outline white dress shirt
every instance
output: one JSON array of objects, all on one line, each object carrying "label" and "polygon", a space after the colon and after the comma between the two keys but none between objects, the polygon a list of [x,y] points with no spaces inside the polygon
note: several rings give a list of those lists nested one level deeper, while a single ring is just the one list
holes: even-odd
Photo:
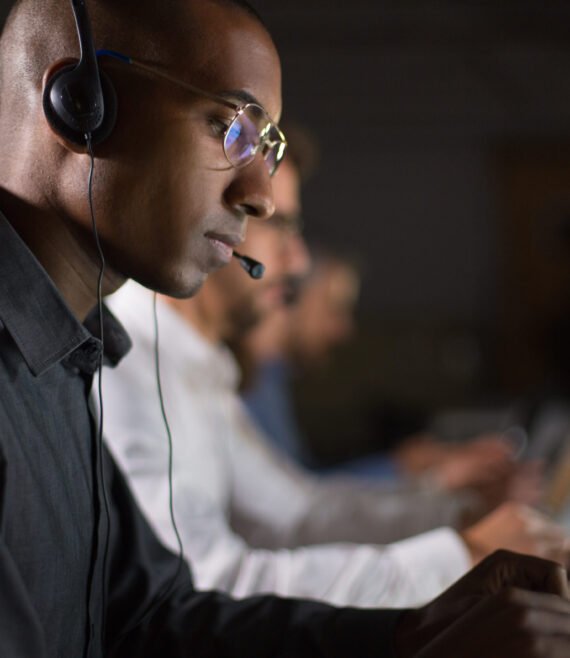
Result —
[{"label": "white dress shirt", "polygon": [[[456,531],[444,527],[388,545],[377,545],[456,521],[462,504],[436,491],[414,487],[382,488],[316,477],[306,473],[272,451],[248,415],[236,391],[239,374],[235,361],[227,348],[209,343],[167,304],[158,300],[161,384],[174,447],[173,474],[174,506],[177,526],[198,587],[223,589],[238,597],[264,592],[318,599],[340,605],[401,607],[423,603],[442,591],[469,568],[469,555]],[[178,549],[169,513],[168,440],[160,409],[155,373],[152,295],[131,282],[109,300],[109,305],[130,333],[134,347],[117,369],[103,374],[104,430],[109,446],[128,477],[139,502],[159,536],[174,550]]]}]

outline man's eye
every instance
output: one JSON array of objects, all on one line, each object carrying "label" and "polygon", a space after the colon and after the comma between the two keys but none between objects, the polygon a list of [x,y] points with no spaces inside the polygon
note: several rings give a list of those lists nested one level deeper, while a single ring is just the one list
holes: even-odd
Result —
[{"label": "man's eye", "polygon": [[210,125],[215,135],[220,137],[224,135],[228,129],[230,124],[230,121],[225,121],[219,118],[211,117],[209,121],[210,121]]}]

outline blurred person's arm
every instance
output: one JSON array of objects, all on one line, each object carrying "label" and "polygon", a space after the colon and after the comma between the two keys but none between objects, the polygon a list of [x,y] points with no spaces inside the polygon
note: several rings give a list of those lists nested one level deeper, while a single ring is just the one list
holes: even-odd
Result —
[{"label": "blurred person's arm", "polygon": [[[233,489],[231,499],[232,524],[251,544],[264,547],[300,546],[335,541],[379,542],[378,536],[386,530],[386,524],[392,522],[394,531],[404,532],[406,519],[422,513],[427,522],[427,513],[436,500],[445,501],[449,498],[428,488],[423,490],[411,487],[360,487],[348,480],[317,479],[287,461],[269,447],[240,404],[236,402],[233,420],[237,434],[235,441],[230,441]],[[460,537],[473,565],[499,547],[531,554],[567,563],[566,533],[545,517],[525,506],[508,502],[462,531]],[[447,539],[440,535],[441,556],[457,555],[459,535],[447,528]],[[422,536],[409,539],[411,553],[422,554]]]},{"label": "blurred person's arm", "polygon": [[[265,591],[287,596],[306,596],[341,605],[372,606],[403,606],[423,603],[439,593],[469,568],[471,559],[465,544],[454,531],[444,528],[384,547],[334,543],[285,549],[277,544],[270,549],[254,548],[234,530],[241,525],[236,517],[238,504],[246,514],[262,503],[270,518],[256,520],[273,528],[299,505],[309,511],[313,484],[319,489],[318,480],[299,478],[271,463],[270,455],[262,448],[232,437],[233,402],[214,400],[215,414],[206,397],[181,398],[182,392],[171,391],[166,378],[175,456],[173,478],[175,515],[186,555],[193,566],[198,588],[218,588],[240,598]],[[150,370],[145,374],[127,366],[121,373],[122,385],[116,388],[114,376],[108,376],[106,383],[111,403],[107,407],[107,429],[113,432],[112,444],[118,460],[130,477],[135,494],[159,536],[174,551],[177,547],[169,511],[169,491],[167,473],[168,447],[156,401],[152,400],[153,378]],[[248,463],[249,485],[241,481],[242,476],[232,472],[241,459]],[[337,514],[349,514],[350,507],[339,508],[333,499],[321,500],[325,519],[329,502]],[[344,486],[334,489],[340,500],[350,502],[350,489]],[[484,544],[484,533],[473,537],[478,547]],[[284,492],[289,498],[287,506],[281,497]],[[272,482],[265,481],[264,476],[274,477]],[[364,503],[356,491],[354,497]]]},{"label": "blurred person's arm", "polygon": [[263,547],[290,546],[336,541],[348,541],[386,544],[443,526],[463,527],[465,516],[477,515],[478,499],[467,493],[450,495],[429,482],[415,483],[410,482],[366,484],[355,478],[319,477],[292,463],[270,446],[263,433],[255,424],[240,401],[232,402],[231,422],[235,436],[230,443],[231,455],[232,509],[233,521],[250,543]]},{"label": "blurred person's arm", "polygon": [[534,462],[520,463],[515,460],[516,447],[505,434],[497,432],[480,435],[463,442],[442,442],[428,434],[416,435],[405,440],[394,453],[393,457],[401,473],[414,478],[429,479],[433,485],[446,491],[454,492],[462,490],[469,490],[476,494],[481,504],[481,511],[489,511],[501,503],[509,500],[534,505],[541,499],[543,474],[541,464]]},{"label": "blurred person's arm", "polygon": [[[228,418],[220,422],[230,407],[225,400],[214,400],[215,415],[205,396],[182,399],[181,394],[171,390],[167,378],[163,383],[168,394],[170,423],[174,443],[173,492],[175,516],[186,556],[192,566],[196,584],[200,589],[217,588],[240,598],[269,591],[283,596],[304,596],[336,604],[368,607],[414,605],[423,603],[439,593],[469,568],[469,556],[461,540],[452,530],[444,529],[386,547],[343,543],[301,547],[254,548],[230,526],[237,497],[242,498],[232,474],[233,453],[248,449],[228,437]],[[177,544],[169,512],[168,447],[156,400],[151,399],[154,385],[151,371],[141,372],[125,363],[121,373],[121,386],[116,385],[116,373],[109,373],[106,380],[106,426],[110,445],[120,465],[128,476],[135,495],[153,528],[170,549],[177,551]],[[258,478],[259,487],[268,486],[267,491],[258,490],[257,496],[272,497],[273,485]],[[250,478],[257,478],[255,471],[250,473]]]}]

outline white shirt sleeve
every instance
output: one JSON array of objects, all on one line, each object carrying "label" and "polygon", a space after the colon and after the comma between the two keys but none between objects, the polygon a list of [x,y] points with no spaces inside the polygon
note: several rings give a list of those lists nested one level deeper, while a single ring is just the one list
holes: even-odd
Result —
[{"label": "white shirt sleeve", "polygon": [[[278,460],[259,440],[234,391],[220,391],[214,379],[202,377],[190,367],[185,374],[179,370],[178,356],[168,343],[161,358],[164,396],[174,447],[173,491],[175,515],[184,548],[198,588],[219,588],[239,597],[264,592],[318,599],[341,605],[398,607],[420,604],[434,597],[469,568],[469,557],[461,539],[453,530],[444,528],[386,546],[377,545],[384,520],[395,535],[397,515],[404,512],[402,498],[388,492],[365,491],[342,484],[324,483]],[[163,542],[176,551],[177,545],[169,514],[168,445],[157,396],[151,349],[135,336],[133,353],[114,371],[105,371],[103,381],[105,420],[105,434],[111,449],[130,482],[139,503]],[[432,500],[433,514],[418,515],[417,508],[430,498],[423,491],[404,494],[405,506],[415,505],[410,531],[437,518],[437,504]],[[345,543],[357,540],[368,544]]]},{"label": "white shirt sleeve", "polygon": [[[430,600],[462,575],[469,567],[469,558],[463,543],[453,530],[443,528],[385,546],[347,543],[334,543],[273,549],[253,548],[231,528],[225,511],[218,498],[197,486],[194,468],[184,468],[177,459],[174,471],[174,491],[175,515],[185,554],[191,565],[197,587],[201,589],[221,589],[237,597],[244,597],[258,593],[275,593],[281,595],[316,599],[339,605],[401,607],[421,604]],[[173,551],[178,550],[169,512],[169,494],[166,473],[167,457],[166,442],[140,441],[143,434],[130,434],[134,439],[125,453],[115,450],[120,466],[126,467],[136,496],[156,532]],[[135,448],[143,443],[144,449]]]},{"label": "white shirt sleeve", "polygon": [[232,523],[251,545],[269,548],[339,541],[388,543],[445,525],[457,526],[463,513],[471,500],[460,495],[452,497],[427,484],[366,485],[357,480],[314,476],[286,459],[274,449],[252,420],[240,399],[235,396],[226,402],[228,422],[231,427],[231,439],[228,444],[232,489],[230,499]]}]

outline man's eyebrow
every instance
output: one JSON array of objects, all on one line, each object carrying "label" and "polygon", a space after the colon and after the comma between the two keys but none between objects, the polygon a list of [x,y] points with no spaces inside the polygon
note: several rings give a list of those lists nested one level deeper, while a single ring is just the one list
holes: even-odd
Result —
[{"label": "man's eyebrow", "polygon": [[224,90],[226,91],[217,92],[219,96],[232,100],[236,100],[240,101],[244,103],[253,103],[258,105],[263,108],[264,107],[260,101],[254,96],[248,92],[244,90]]}]

